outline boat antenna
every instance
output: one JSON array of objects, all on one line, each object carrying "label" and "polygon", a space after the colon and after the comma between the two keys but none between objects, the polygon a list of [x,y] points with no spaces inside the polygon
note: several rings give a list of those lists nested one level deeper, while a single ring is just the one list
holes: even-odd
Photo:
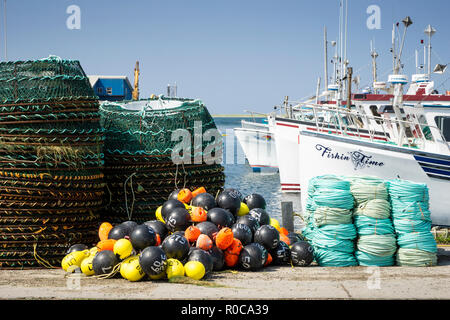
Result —
[{"label": "boat antenna", "polygon": [[8,1],[4,0],[4,49],[5,61],[7,61],[8,60],[7,55],[7,20],[6,7],[7,9],[6,2]]},{"label": "boat antenna", "polygon": [[[377,67],[376,58],[378,57],[378,53],[375,50],[373,45],[373,41],[371,41],[370,44],[370,54],[372,58],[372,67],[373,83],[377,82]],[[378,91],[379,90],[374,88],[375,95],[376,93],[377,95]]]},{"label": "boat antenna", "polygon": [[430,77],[431,73],[431,37],[436,33],[436,29],[435,29],[430,25],[429,25],[425,28],[424,32],[428,37],[428,77]]},{"label": "boat antenna", "polygon": [[327,40],[327,29],[325,25],[324,27],[324,83],[325,91],[328,90],[328,54],[327,49],[328,45]]},{"label": "boat antenna", "polygon": [[410,17],[408,15],[406,18],[402,20],[402,21],[404,25],[404,30],[401,44],[398,56],[397,55],[397,60],[394,71],[394,74],[398,74],[401,66],[401,57],[404,45],[404,43],[406,35],[406,31],[409,26],[413,23]]}]

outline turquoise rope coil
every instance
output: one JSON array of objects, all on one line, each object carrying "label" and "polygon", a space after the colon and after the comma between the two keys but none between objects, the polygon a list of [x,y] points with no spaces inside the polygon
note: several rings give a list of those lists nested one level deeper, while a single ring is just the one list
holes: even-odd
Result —
[{"label": "turquoise rope coil", "polygon": [[403,202],[420,202],[429,203],[429,194],[427,184],[417,183],[406,180],[395,179],[388,182],[389,195],[393,201],[397,200]]},{"label": "turquoise rope coil", "polygon": [[364,203],[370,200],[379,199],[384,200],[388,200],[388,191],[387,186],[383,183],[374,184],[364,183],[351,183],[351,192],[355,199],[355,202],[358,204]]},{"label": "turquoise rope coil", "polygon": [[431,222],[429,221],[420,220],[408,219],[394,219],[393,222],[394,227],[397,234],[400,234],[416,232],[423,232],[430,231],[431,229]]},{"label": "turquoise rope coil", "polygon": [[358,238],[357,245],[359,251],[362,251],[375,256],[385,257],[388,256],[393,256],[397,250],[396,240],[395,236],[391,234],[387,234],[381,235],[375,234],[377,235],[363,235]]},{"label": "turquoise rope coil", "polygon": [[433,235],[429,230],[425,232],[415,232],[400,234],[398,237],[398,244],[401,248],[408,249],[415,249],[435,253],[437,252],[437,245]]},{"label": "turquoise rope coil", "polygon": [[426,251],[416,249],[401,248],[397,251],[396,260],[397,265],[401,266],[422,267],[434,266],[437,265],[437,255],[433,253]]},{"label": "turquoise rope coil", "polygon": [[356,261],[357,259],[359,265],[364,266],[377,266],[381,267],[392,266],[395,264],[395,255],[387,256],[379,256],[373,255],[356,249],[355,253]]},{"label": "turquoise rope coil", "polygon": [[349,210],[353,209],[354,201],[353,197],[349,191],[337,189],[320,189],[315,191],[313,197],[315,205],[318,206],[345,209]]},{"label": "turquoise rope coil", "polygon": [[392,211],[393,219],[413,219],[420,220],[431,221],[431,213],[428,206],[428,203],[422,202],[403,202],[396,200],[392,200]]},{"label": "turquoise rope coil", "polygon": [[357,230],[358,235],[395,235],[395,230],[391,219],[378,219],[366,216],[361,215],[354,217],[354,223]]},{"label": "turquoise rope coil", "polygon": [[353,254],[338,251],[334,251],[323,249],[318,247],[314,249],[314,255],[315,259],[320,266],[329,267],[344,267],[357,266],[358,262]]}]

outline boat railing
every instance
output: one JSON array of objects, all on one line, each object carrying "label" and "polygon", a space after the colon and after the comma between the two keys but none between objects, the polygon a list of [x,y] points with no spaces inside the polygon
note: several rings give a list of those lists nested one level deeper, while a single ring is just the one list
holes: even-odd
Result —
[{"label": "boat railing", "polygon": [[305,104],[300,108],[296,108],[296,113],[299,120],[306,119],[310,122],[315,125],[318,131],[326,132],[333,128],[332,133],[350,136],[365,140],[376,141],[384,141],[398,145],[418,148],[422,149],[431,142],[443,145],[450,151],[449,147],[439,128],[433,125],[420,121],[417,115],[413,113],[406,114],[408,120],[398,119],[388,117],[369,115],[358,110],[354,109],[349,109],[335,105],[327,105]]}]

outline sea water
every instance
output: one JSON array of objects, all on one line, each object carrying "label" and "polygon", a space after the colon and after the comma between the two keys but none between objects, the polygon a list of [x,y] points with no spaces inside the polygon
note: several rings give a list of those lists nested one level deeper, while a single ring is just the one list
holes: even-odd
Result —
[{"label": "sea water", "polygon": [[[241,126],[241,120],[263,122],[265,118],[249,118],[215,117],[214,119],[217,127],[223,136],[224,147],[223,160],[223,164],[225,172],[225,188],[234,188],[238,190],[245,196],[252,193],[257,193],[261,195],[265,198],[267,205],[266,210],[272,218],[277,219],[282,225],[281,206],[281,201],[290,201],[293,203],[294,213],[301,214],[300,193],[281,193],[280,179],[278,172],[264,173],[266,172],[253,172],[252,168],[248,165],[241,147],[234,134],[233,129]],[[295,231],[300,231],[303,225],[302,219],[298,216],[294,216],[294,223]]]}]

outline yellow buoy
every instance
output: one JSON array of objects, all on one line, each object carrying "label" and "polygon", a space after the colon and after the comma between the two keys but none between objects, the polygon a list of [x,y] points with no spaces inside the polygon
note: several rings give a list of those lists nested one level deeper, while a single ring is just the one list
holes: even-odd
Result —
[{"label": "yellow buoy", "polygon": [[89,249],[90,255],[91,256],[95,256],[98,251],[98,249],[95,245],[95,247],[93,247]]},{"label": "yellow buoy", "polygon": [[130,256],[133,250],[132,244],[130,240],[124,238],[117,240],[114,245],[113,250],[114,254],[120,258],[122,260]]},{"label": "yellow buoy", "polygon": [[171,258],[167,260],[167,266],[166,270],[167,278],[170,279],[173,277],[180,276],[184,276],[184,267],[182,263],[179,260]]},{"label": "yellow buoy", "polygon": [[249,213],[249,209],[247,205],[245,203],[241,202],[240,208],[237,214],[239,216],[243,216]]},{"label": "yellow buoy", "polygon": [[157,219],[158,220],[164,223],[165,223],[164,218],[163,220],[161,212],[162,206],[159,206],[156,210],[155,215]]},{"label": "yellow buoy", "polygon": [[165,278],[166,274],[165,272],[161,272],[160,274],[154,275],[149,275],[149,278],[152,280],[160,280],[164,278]]},{"label": "yellow buoy", "polygon": [[123,261],[120,267],[120,273],[123,278],[128,280],[131,281],[138,281],[142,279],[145,275],[145,273],[142,269],[139,263],[139,258],[138,254],[133,256],[129,257]]},{"label": "yellow buoy", "polygon": [[278,220],[274,219],[275,218],[270,218],[270,225],[277,229],[280,232],[281,229],[279,228],[281,228],[279,223]]},{"label": "yellow buoy", "polygon": [[197,280],[199,280],[203,278],[205,274],[205,268],[203,264],[201,262],[197,261],[189,261],[184,265],[185,275],[188,277]]},{"label": "yellow buoy", "polygon": [[93,269],[92,263],[95,256],[95,254],[93,255],[91,255],[83,260],[80,267],[82,272],[86,275],[89,276],[94,275],[95,273]]},{"label": "yellow buoy", "polygon": [[80,267],[81,263],[82,263],[83,259],[87,258],[90,254],[89,255],[89,250],[85,250],[81,251],[76,251],[69,254],[65,256],[62,260],[61,265],[64,271],[67,271],[68,267],[75,266]]}]

